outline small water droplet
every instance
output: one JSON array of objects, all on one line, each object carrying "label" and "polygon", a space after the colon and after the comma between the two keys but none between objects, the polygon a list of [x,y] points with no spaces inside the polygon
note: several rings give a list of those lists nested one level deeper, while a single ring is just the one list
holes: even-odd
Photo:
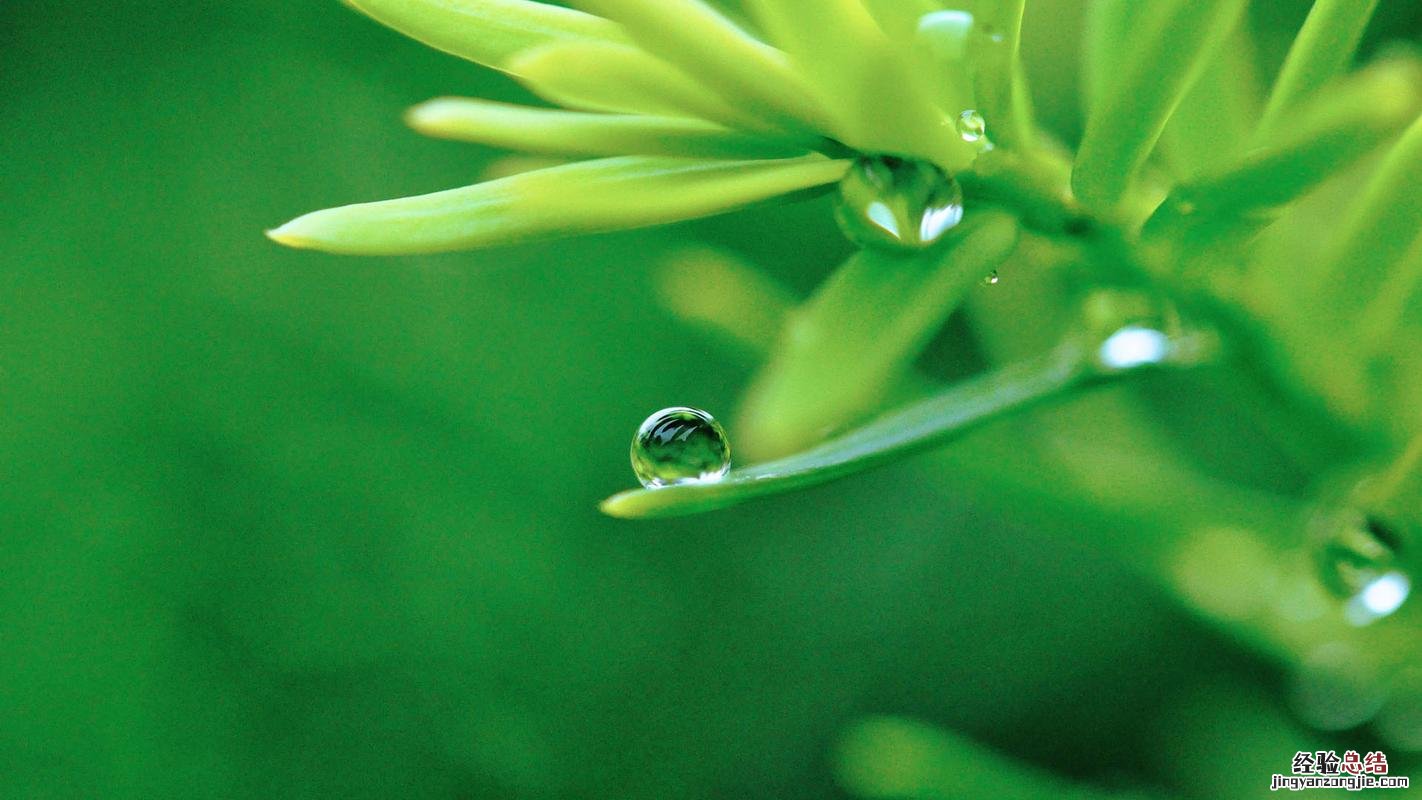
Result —
[{"label": "small water droplet", "polygon": [[970,143],[979,143],[985,141],[986,131],[986,122],[983,116],[974,109],[967,109],[960,114],[956,121],[956,130],[963,141]]},{"label": "small water droplet", "polygon": [[1169,336],[1162,331],[1140,325],[1130,325],[1119,329],[1106,338],[1097,351],[1097,362],[1104,370],[1115,372],[1162,363],[1170,357],[1172,344]]},{"label": "small water droplet", "polygon": [[998,271],[994,270],[989,275],[985,276],[982,280],[983,285],[990,286],[998,284],[1001,279]]},{"label": "small water droplet", "polygon": [[634,471],[644,488],[656,488],[680,484],[721,480],[730,468],[730,444],[722,426],[707,412],[687,407],[673,407],[659,411],[647,418],[636,432],[631,449],[631,460]]},{"label": "small water droplet", "polygon": [[836,213],[841,228],[850,239],[861,246],[910,251],[923,249],[937,242],[963,219],[963,193],[957,181],[931,163],[888,156],[867,156],[857,159],[840,184],[840,200]]},{"label": "small water droplet", "polygon": [[1396,540],[1384,523],[1356,509],[1347,509],[1323,515],[1316,521],[1315,554],[1322,582],[1334,595],[1345,601],[1344,616],[1352,625],[1363,626],[1390,615],[1404,604],[1411,592],[1411,578],[1398,568],[1395,548]]}]

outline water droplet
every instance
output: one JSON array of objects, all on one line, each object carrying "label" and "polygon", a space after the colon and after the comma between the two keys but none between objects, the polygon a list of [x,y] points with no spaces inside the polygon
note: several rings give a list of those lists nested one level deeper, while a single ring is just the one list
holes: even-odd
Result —
[{"label": "water droplet", "polygon": [[632,443],[631,458],[634,472],[645,488],[657,488],[679,484],[720,480],[730,469],[730,445],[722,426],[708,412],[686,407],[672,407],[656,412],[641,425]]},{"label": "water droplet", "polygon": [[998,284],[1001,280],[999,272],[997,270],[993,270],[989,275],[985,276],[982,280],[983,285],[990,286]]},{"label": "water droplet", "polygon": [[963,219],[963,193],[956,180],[931,163],[888,156],[859,157],[840,184],[840,198],[836,216],[845,235],[861,246],[910,251],[926,248],[939,240]]},{"label": "water droplet", "polygon": [[986,131],[986,122],[983,116],[977,111],[973,109],[969,109],[962,112],[956,120],[956,130],[963,141],[970,143],[979,143],[985,141]]},{"label": "water droplet", "polygon": [[1333,594],[1345,601],[1344,616],[1352,625],[1363,626],[1390,615],[1404,604],[1411,592],[1411,578],[1397,566],[1396,538],[1385,524],[1356,509],[1346,509],[1319,516],[1315,523],[1315,554],[1322,582]]},{"label": "water droplet", "polygon": [[1149,365],[1159,364],[1167,360],[1171,352],[1171,342],[1169,336],[1162,331],[1139,325],[1129,325],[1114,332],[1101,344],[1097,352],[1098,365],[1110,372],[1123,371]]}]

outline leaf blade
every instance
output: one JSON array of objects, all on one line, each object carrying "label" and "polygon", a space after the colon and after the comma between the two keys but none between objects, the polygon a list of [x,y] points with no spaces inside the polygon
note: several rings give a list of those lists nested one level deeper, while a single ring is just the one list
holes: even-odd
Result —
[{"label": "leaf blade", "polygon": [[970,432],[985,423],[1061,395],[1078,386],[1090,374],[1082,368],[1083,358],[1074,346],[1068,346],[1041,357],[1004,368],[982,377],[959,383],[935,395],[888,414],[852,432],[795,455],[751,467],[736,469],[719,482],[680,485],[628,491],[609,498],[601,504],[601,510],[612,517],[646,518],[684,515],[731,506],[763,496],[805,488],[864,470]]},{"label": "leaf blade", "polygon": [[1289,51],[1267,101],[1256,139],[1262,141],[1273,135],[1289,109],[1306,99],[1344,70],[1355,54],[1365,29],[1376,8],[1378,0],[1315,0],[1313,7]]},{"label": "leaf blade", "polygon": [[1072,188],[1084,204],[1113,215],[1154,148],[1175,109],[1197,79],[1208,60],[1226,40],[1243,14],[1244,0],[1171,0],[1136,12],[1126,48],[1114,75],[1092,108],[1073,169]]},{"label": "leaf blade", "polygon": [[838,180],[846,165],[817,155],[804,158],[763,161],[710,161],[677,158],[619,157],[558,166],[433,194],[335,208],[306,214],[268,233],[272,239],[288,246],[357,255],[422,254],[512,244],[538,239],[656,225],[720,213],[747,204]]},{"label": "leaf blade", "polygon": [[807,132],[826,129],[824,114],[800,77],[792,70],[784,54],[751,36],[723,14],[700,0],[577,0],[576,5],[622,23],[629,36],[642,48],[687,72],[723,98],[778,126]]},{"label": "leaf blade", "polygon": [[1179,186],[1174,193],[1174,204],[1191,206],[1195,212],[1226,216],[1241,216],[1284,205],[1378,147],[1413,121],[1422,105],[1422,78],[1416,65],[1401,60],[1394,64],[1379,64],[1349,78],[1328,93],[1294,110],[1288,131],[1217,170],[1202,175]]},{"label": "leaf blade", "polygon": [[600,42],[555,42],[524,51],[511,59],[508,66],[524,86],[543,99],[573,109],[607,112],[697,117],[732,127],[755,130],[768,130],[771,126],[735,108],[677,68],[634,46]]},{"label": "leaf blade", "polygon": [[784,140],[748,135],[697,119],[592,113],[526,107],[470,98],[438,98],[411,108],[405,121],[417,131],[430,136],[531,153],[578,156],[653,155],[717,158],[786,158],[806,155],[811,148]]},{"label": "leaf blade", "polygon": [[[824,430],[836,430],[870,412],[885,399],[917,355],[972,289],[1008,256],[1016,246],[1019,232],[1016,220],[1003,212],[981,212],[965,220],[942,247],[911,256],[867,250],[853,257],[816,291],[815,295],[791,317],[772,356],[753,383],[742,405],[737,435],[744,443],[742,450],[760,457],[776,456],[804,448],[822,437]],[[855,381],[844,381],[846,371],[855,375]]]},{"label": "leaf blade", "polygon": [[348,5],[381,23],[429,46],[488,67],[503,70],[507,60],[520,51],[552,42],[571,41],[626,42],[626,37],[617,24],[590,14],[529,0],[344,0]]}]

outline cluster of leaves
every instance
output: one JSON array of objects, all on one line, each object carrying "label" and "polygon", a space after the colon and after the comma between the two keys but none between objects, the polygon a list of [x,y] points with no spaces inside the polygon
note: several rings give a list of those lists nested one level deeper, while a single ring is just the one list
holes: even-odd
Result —
[{"label": "cluster of leaves", "polygon": [[[432,135],[584,160],[431,195],[316,212],[271,232],[283,244],[362,254],[422,252],[499,245],[542,237],[656,224],[710,214],[835,182],[855,154],[889,154],[932,162],[969,186],[969,219],[947,243],[913,256],[867,251],[848,261],[798,313],[749,393],[738,422],[738,450],[761,457],[793,455],[874,412],[899,391],[915,357],[982,276],[1015,254],[1020,229],[1078,247],[1091,285],[1127,285],[1196,307],[1230,335],[1270,385],[1283,387],[1306,414],[1371,448],[1387,449],[1413,425],[1395,411],[1406,388],[1398,336],[1422,263],[1415,240],[1418,215],[1408,181],[1422,163],[1422,127],[1412,125],[1421,102],[1416,58],[1400,54],[1346,75],[1375,1],[1337,0],[1317,2],[1265,100],[1240,76],[1252,70],[1242,0],[1144,4],[1106,0],[1093,4],[1084,71],[1090,103],[1085,135],[1073,156],[1036,128],[1018,54],[1023,2],[978,3],[974,14],[947,10],[935,0],[893,2],[758,0],[717,9],[699,0],[582,0],[576,10],[525,0],[351,0],[360,11],[433,46],[513,75],[536,94],[571,110],[523,108],[474,99],[444,98],[413,108],[408,121]],[[851,443],[709,487],[686,507],[669,495],[615,499],[607,510],[629,515],[715,506],[737,498],[741,478],[756,494],[771,490],[767,475],[830,476],[903,447],[896,434],[869,442],[861,431]],[[1335,211],[1338,232],[1320,251],[1282,273],[1260,233],[1288,241],[1312,221],[1300,199],[1394,140],[1386,160],[1372,171],[1360,198]],[[934,433],[953,432],[1017,405],[1008,386],[994,403],[941,402]],[[951,120],[970,107],[985,115],[994,147],[986,154],[952,134]],[[874,430],[902,434],[903,425],[882,420]]]},{"label": "cluster of leaves", "polygon": [[[1422,168],[1422,58],[1399,49],[1354,70],[1356,50],[1377,0],[1317,0],[1270,87],[1258,82],[1244,0],[1098,0],[1091,5],[1083,69],[1089,111],[1080,144],[1071,149],[1036,124],[1020,56],[1023,0],[973,2],[969,13],[933,0],[578,0],[572,9],[524,0],[350,0],[359,10],[428,44],[508,73],[560,109],[513,107],[475,99],[442,98],[412,109],[410,124],[432,135],[575,159],[565,164],[436,194],[315,212],[270,232],[282,244],[358,254],[415,253],[481,247],[689,219],[833,185],[856,158],[889,155],[933,164],[966,188],[966,218],[943,242],[911,254],[864,249],[829,276],[809,300],[785,313],[772,340],[757,342],[762,364],[737,416],[736,450],[761,461],[717,483],[623,493],[603,504],[615,516],[639,517],[698,512],[844,475],[1134,370],[1101,369],[1097,348],[1110,332],[1142,320],[1175,336],[1192,327],[1218,333],[1226,360],[1172,383],[1102,396],[1055,419],[1052,432],[1110,439],[1113,463],[1137,464],[1140,475],[1100,475],[1101,452],[1043,440],[1027,416],[1010,436],[1031,478],[992,472],[996,484],[1050,497],[1068,512],[1085,486],[1098,504],[1126,518],[1188,529],[1203,517],[1180,513],[1180,497],[1214,508],[1247,509],[1261,496],[1270,508],[1253,519],[1280,562],[1302,549],[1301,520],[1344,465],[1382,476],[1413,472],[1420,396],[1415,384],[1422,333],[1411,316],[1422,288],[1422,205],[1413,188]],[[914,370],[914,361],[953,314],[967,307],[989,371],[964,383],[935,388]],[[1260,649],[1294,662],[1321,640],[1361,635],[1342,624],[1237,616],[1222,623]],[[1235,459],[1192,440],[1191,420],[1224,414],[1269,457]],[[1366,502],[1398,518],[1402,551],[1410,554],[1416,481],[1398,478]],[[1367,633],[1376,662],[1397,666],[1417,651],[1406,632]],[[1024,277],[1003,314],[975,286],[1000,266]],[[968,108],[983,114],[992,146],[981,149],[953,133],[953,121]],[[1164,555],[1108,544],[1161,575]],[[998,453],[962,439],[958,456],[991,463]],[[1162,578],[1188,601],[1191,588],[1178,576]],[[1163,497],[1151,476],[1169,475],[1174,495]],[[727,328],[745,315],[722,308]]]}]

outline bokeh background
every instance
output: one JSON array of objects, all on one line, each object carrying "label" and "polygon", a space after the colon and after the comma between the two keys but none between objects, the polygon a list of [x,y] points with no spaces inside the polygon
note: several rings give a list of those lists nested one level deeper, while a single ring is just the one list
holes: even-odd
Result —
[{"label": "bokeh background", "polygon": [[[311,208],[459,186],[507,166],[494,151],[418,138],[399,122],[406,106],[441,93],[522,99],[513,82],[412,43],[327,0],[64,3],[3,0],[0,20],[0,798],[816,798],[846,796],[837,742],[867,716],[902,716],[942,732],[945,796],[1046,796],[1129,787],[1148,796],[1260,796],[1297,749],[1368,745],[1311,732],[1293,721],[1279,669],[1202,623],[1087,533],[1105,521],[1021,513],[1021,498],[956,475],[930,456],[815,490],[689,520],[626,524],[599,516],[596,501],[633,483],[625,452],[632,430],[650,411],[672,404],[731,410],[755,362],[674,315],[659,298],[659,271],[691,254],[755,265],[796,294],[809,291],[846,252],[823,199],[652,231],[442,257],[355,259],[281,250],[261,231]],[[1045,119],[1068,141],[1079,127],[1073,80],[1078,4],[1043,1],[1028,38]],[[1255,4],[1264,62],[1277,57],[1307,7],[1295,1]],[[1414,4],[1386,2],[1370,43],[1418,31]]]}]

